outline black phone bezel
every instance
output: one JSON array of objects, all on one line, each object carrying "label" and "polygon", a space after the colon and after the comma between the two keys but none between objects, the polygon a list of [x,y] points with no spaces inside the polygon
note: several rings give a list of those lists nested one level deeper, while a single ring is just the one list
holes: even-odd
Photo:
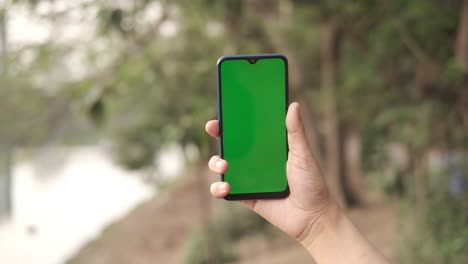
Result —
[{"label": "black phone bezel", "polygon": [[[217,100],[218,104],[217,108],[219,124],[219,144],[220,158],[224,157],[223,139],[222,112],[222,106],[221,95],[222,91],[221,84],[221,63],[227,60],[246,60],[250,63],[255,64],[258,60],[265,59],[279,58],[283,60],[285,64],[285,105],[286,107],[285,112],[287,113],[289,104],[288,65],[288,61],[285,55],[274,53],[276,54],[258,54],[236,55],[226,55],[219,58],[217,62]],[[285,190],[277,192],[246,193],[236,194],[229,194],[223,198],[226,200],[241,200],[264,199],[268,199],[283,198],[288,196],[290,192],[289,189],[289,183],[287,182]],[[285,162],[287,162],[289,150],[287,135],[287,130],[286,133],[286,158]],[[221,180],[224,181],[224,174],[221,174]]]}]

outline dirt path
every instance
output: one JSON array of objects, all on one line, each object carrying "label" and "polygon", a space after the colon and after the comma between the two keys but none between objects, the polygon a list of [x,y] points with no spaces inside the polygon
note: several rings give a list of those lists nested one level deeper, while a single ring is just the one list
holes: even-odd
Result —
[{"label": "dirt path", "polygon": [[185,237],[191,226],[194,222],[198,222],[199,216],[199,199],[194,184],[188,184],[183,186],[177,186],[174,191],[168,194],[159,195],[155,198],[143,204],[134,210],[125,218],[113,224],[104,231],[99,238],[87,244],[70,262],[74,264],[82,263],[83,264],[129,264],[180,263],[177,253],[184,241]]},{"label": "dirt path", "polygon": [[[107,228],[100,237],[86,245],[69,263],[74,264],[127,264],[182,263],[181,254],[185,239],[192,226],[199,223],[200,215],[200,198],[197,192],[197,184],[191,183],[175,186],[172,192],[164,195],[160,195],[135,209],[126,217]],[[238,263],[273,264],[288,263],[311,263],[311,258],[299,244],[285,236],[281,236],[273,244],[261,237],[249,238],[236,244],[240,257]],[[397,220],[395,209],[388,205],[383,205],[350,210],[349,214],[355,223],[384,254],[392,259],[394,258],[393,246],[397,238],[396,234]],[[223,201],[212,201],[216,205],[220,205]]]}]

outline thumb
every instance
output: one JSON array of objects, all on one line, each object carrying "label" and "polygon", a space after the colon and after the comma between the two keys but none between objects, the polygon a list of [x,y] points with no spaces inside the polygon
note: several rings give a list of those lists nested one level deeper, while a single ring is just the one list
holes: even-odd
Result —
[{"label": "thumb", "polygon": [[300,116],[299,105],[296,101],[289,105],[288,112],[287,111],[286,121],[289,150],[293,155],[301,159],[307,160],[311,158],[311,155],[308,144],[304,129]]}]

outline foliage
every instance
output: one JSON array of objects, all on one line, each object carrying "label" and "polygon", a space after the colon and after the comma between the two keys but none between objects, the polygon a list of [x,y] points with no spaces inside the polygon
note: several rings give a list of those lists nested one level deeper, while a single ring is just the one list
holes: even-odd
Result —
[{"label": "foliage", "polygon": [[[468,192],[466,189],[461,192],[450,192],[449,181],[447,175],[455,176],[444,171],[443,177],[438,177],[436,181],[431,185],[430,190],[426,196],[426,206],[420,208],[421,212],[415,216],[413,209],[409,203],[407,210],[413,211],[411,214],[407,213],[407,222],[412,228],[407,228],[404,238],[406,242],[400,246],[401,263],[464,263],[468,262],[468,253],[466,250],[468,247]],[[468,185],[467,168],[466,167],[464,173],[465,189]]]},{"label": "foliage", "polygon": [[206,248],[208,239],[215,243],[214,254],[219,258],[219,262],[224,263],[236,260],[236,255],[235,246],[236,242],[246,237],[250,237],[258,233],[269,239],[276,234],[266,220],[251,211],[241,207],[232,204],[225,207],[223,212],[213,220],[214,224],[211,232],[201,232],[200,227],[194,228],[187,239],[185,246],[185,263],[207,263],[207,253]]},{"label": "foliage", "polygon": [[[98,95],[89,108],[89,113],[102,128],[117,144],[118,161],[130,168],[135,169],[152,165],[159,150],[166,144],[177,142],[182,145],[194,143],[205,151],[208,144],[208,140],[200,130],[206,120],[213,117],[215,110],[215,105],[207,102],[215,100],[215,83],[211,76],[214,68],[213,63],[221,52],[221,44],[216,37],[210,36],[205,28],[206,22],[192,14],[186,12],[178,27],[179,35],[172,37],[160,37],[157,41],[147,40],[144,47],[130,52],[126,55],[125,61],[110,65],[113,77],[78,87],[88,94],[99,91]],[[121,39],[125,42],[126,36],[122,35]],[[96,105],[100,106],[96,113]],[[106,70],[104,74],[110,74]]]},{"label": "foliage", "polygon": [[[184,256],[184,263],[189,264],[205,264],[210,263],[207,254],[207,239],[214,239],[212,238],[207,238],[206,233],[207,232],[203,232],[199,229],[194,229],[189,235],[185,245]],[[222,244],[216,243],[214,248],[211,248],[211,250],[217,258],[217,261],[221,263],[228,263],[236,260],[236,256],[232,249],[232,244]]]},{"label": "foliage", "polygon": [[240,208],[237,206],[230,205],[225,208],[225,212],[219,216],[217,223],[217,232],[219,236],[228,241],[239,241],[242,237],[249,236],[257,232],[267,234],[271,227],[265,219],[249,210],[245,210],[245,208]]},{"label": "foliage", "polygon": [[47,68],[45,60],[51,59],[47,56],[38,54],[36,65],[38,65],[33,67],[44,67],[40,70],[34,68],[30,71],[21,68],[15,69],[19,65],[14,65],[8,68],[10,72],[0,76],[0,103],[1,107],[0,116],[0,121],[3,125],[0,128],[0,145],[11,147],[20,146],[34,146],[48,142],[60,142],[64,143],[73,142],[83,142],[93,134],[82,125],[86,122],[74,113],[71,108],[66,93],[61,92],[49,92],[54,89],[53,85],[47,86],[42,80],[48,75],[42,71]]}]

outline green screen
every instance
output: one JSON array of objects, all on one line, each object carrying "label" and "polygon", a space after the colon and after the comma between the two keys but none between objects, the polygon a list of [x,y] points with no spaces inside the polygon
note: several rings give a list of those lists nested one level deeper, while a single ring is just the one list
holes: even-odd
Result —
[{"label": "green screen", "polygon": [[285,120],[286,112],[286,61],[279,57],[258,59],[255,63],[251,63],[246,59],[224,59],[219,63],[220,93],[220,110],[222,150],[223,158],[229,163],[229,169],[224,175],[224,180],[232,185],[230,194],[243,194],[281,192],[287,188],[286,170],[287,148]]}]

